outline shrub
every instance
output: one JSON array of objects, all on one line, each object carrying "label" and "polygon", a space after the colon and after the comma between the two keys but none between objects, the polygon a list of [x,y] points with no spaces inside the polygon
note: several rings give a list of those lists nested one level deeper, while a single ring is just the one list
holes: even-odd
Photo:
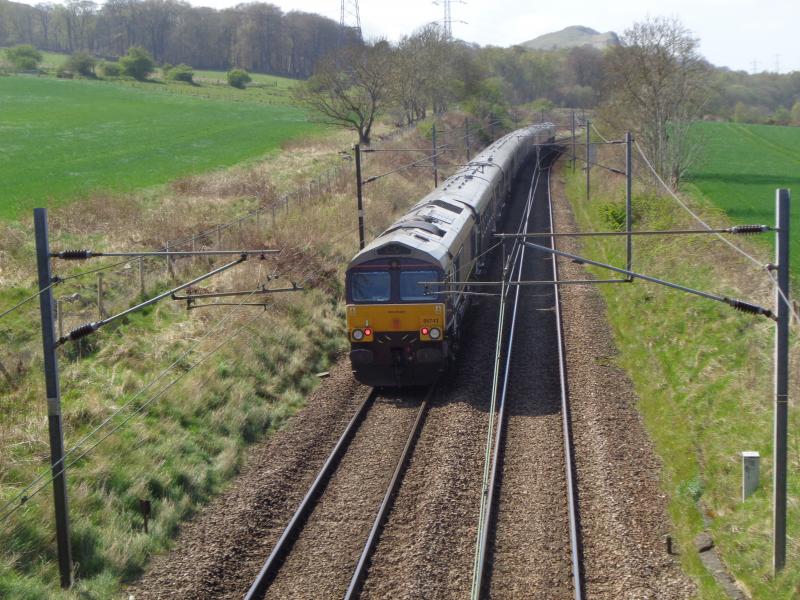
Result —
[{"label": "shrub", "polygon": [[180,64],[176,66],[164,71],[165,77],[166,79],[174,81],[181,81],[189,83],[193,83],[193,71],[191,67],[185,64]]},{"label": "shrub", "polygon": [[91,56],[88,52],[82,51],[71,54],[59,69],[59,77],[62,72],[67,72],[81,75],[87,77],[95,77],[94,70],[97,62],[95,58]]},{"label": "shrub", "polygon": [[120,64],[116,62],[110,62],[104,61],[99,64],[99,69],[104,77],[118,77],[121,75],[122,71]]},{"label": "shrub", "polygon": [[612,231],[622,231],[625,229],[627,213],[625,204],[621,202],[607,202],[600,207],[601,217]]},{"label": "shrub", "polygon": [[6,57],[16,70],[20,71],[35,70],[37,69],[43,58],[42,54],[36,48],[28,44],[11,47],[5,50]]},{"label": "shrub", "polygon": [[247,83],[251,82],[251,77],[245,70],[241,69],[231,69],[227,74],[227,78],[228,84],[232,86],[240,89],[244,89]]},{"label": "shrub", "polygon": [[124,74],[141,81],[146,79],[154,70],[155,64],[149,52],[141,47],[136,46],[129,48],[127,56],[122,57],[119,61]]}]

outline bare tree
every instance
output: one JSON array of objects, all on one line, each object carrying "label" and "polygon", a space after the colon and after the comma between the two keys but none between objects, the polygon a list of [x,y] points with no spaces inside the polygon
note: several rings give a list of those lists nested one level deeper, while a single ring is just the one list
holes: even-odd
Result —
[{"label": "bare tree", "polygon": [[633,131],[660,175],[676,186],[699,153],[699,140],[690,134],[691,125],[699,118],[710,95],[710,67],[697,51],[698,41],[678,19],[658,17],[634,24],[622,37],[622,45],[608,51],[606,66],[606,79],[609,101],[601,114],[615,126]]},{"label": "bare tree", "polygon": [[320,118],[322,122],[355,130],[359,136],[359,142],[366,145],[370,143],[371,130],[375,120],[383,108],[388,94],[393,53],[388,43],[380,42],[373,45],[356,45],[345,48],[328,57],[319,64],[315,73],[306,83],[295,86],[294,97],[302,104],[312,109]]}]

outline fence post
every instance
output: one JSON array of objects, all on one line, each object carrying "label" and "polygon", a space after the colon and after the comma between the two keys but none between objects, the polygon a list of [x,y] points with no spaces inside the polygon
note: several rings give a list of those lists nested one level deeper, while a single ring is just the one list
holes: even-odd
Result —
[{"label": "fence post", "polygon": [[144,257],[140,257],[138,261],[139,273],[139,279],[140,295],[144,298],[146,291],[145,286]]},{"label": "fence post", "polygon": [[63,304],[61,299],[56,300],[56,308],[58,323],[58,336],[59,338],[63,337],[64,333],[63,314]]},{"label": "fence post", "polygon": [[[169,254],[166,257],[167,274],[170,278],[174,278],[174,268],[172,258]],[[168,254],[170,249],[170,245],[168,241],[165,246],[165,250]]]},{"label": "fence post", "polygon": [[47,210],[43,208],[36,208],[34,212],[35,236],[36,242],[40,307],[48,417],[50,449],[56,523],[56,534],[61,588],[69,588],[72,584],[72,559],[68,502],[64,461],[64,446],[62,424],[61,399],[53,315],[52,275],[51,270]]},{"label": "fence post", "polygon": [[101,271],[99,274],[98,272],[97,287],[97,303],[98,317],[100,321],[105,317],[105,313],[103,303],[104,286],[103,283],[104,279],[104,275]]}]

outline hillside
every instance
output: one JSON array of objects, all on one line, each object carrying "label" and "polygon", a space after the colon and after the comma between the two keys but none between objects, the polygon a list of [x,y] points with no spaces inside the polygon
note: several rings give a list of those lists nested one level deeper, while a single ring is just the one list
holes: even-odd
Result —
[{"label": "hillside", "polygon": [[582,26],[570,26],[560,31],[548,33],[522,43],[518,45],[529,49],[540,50],[552,50],[584,46],[588,45],[598,49],[602,49],[620,44],[619,39],[616,33],[612,32],[601,33],[588,27]]}]

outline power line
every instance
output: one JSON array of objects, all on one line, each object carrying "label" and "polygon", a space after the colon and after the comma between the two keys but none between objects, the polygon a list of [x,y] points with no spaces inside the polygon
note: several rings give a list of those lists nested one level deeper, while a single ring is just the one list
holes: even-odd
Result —
[{"label": "power line", "polygon": [[[715,235],[732,249],[757,266],[766,273],[770,281],[782,300],[788,308],[795,322],[800,324],[800,317],[791,302],[781,289],[773,275],[769,270],[771,265],[763,263],[729,240],[717,232]],[[707,223],[684,202],[679,197],[664,181],[658,174],[638,143],[634,142],[638,151],[645,163],[656,178],[676,202],[707,230],[714,229]]]}]

